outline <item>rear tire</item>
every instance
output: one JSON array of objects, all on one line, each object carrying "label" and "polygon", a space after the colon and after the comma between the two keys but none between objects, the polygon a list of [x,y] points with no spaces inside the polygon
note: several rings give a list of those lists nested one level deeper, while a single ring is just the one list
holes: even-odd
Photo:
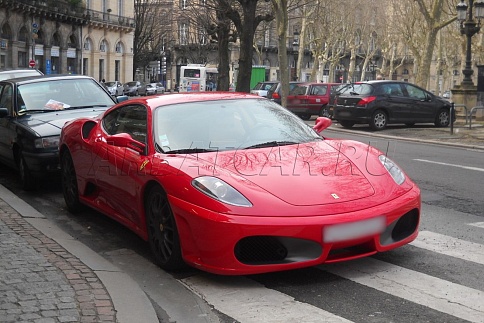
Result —
[{"label": "rear tire", "polygon": [[378,110],[374,112],[370,121],[370,126],[372,129],[377,131],[382,130],[386,128],[388,122],[388,118],[387,114],[383,111],[382,110]]},{"label": "rear tire", "polygon": [[438,127],[446,127],[450,125],[450,114],[449,110],[445,109],[441,109],[437,114],[435,120],[435,126]]},{"label": "rear tire", "polygon": [[310,120],[310,119],[312,115],[310,114],[299,114],[299,117],[303,120]]}]

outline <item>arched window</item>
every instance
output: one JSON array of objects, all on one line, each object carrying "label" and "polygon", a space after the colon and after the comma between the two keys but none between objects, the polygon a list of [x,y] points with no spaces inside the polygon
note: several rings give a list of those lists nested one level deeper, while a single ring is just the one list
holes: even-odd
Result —
[{"label": "arched window", "polygon": [[77,40],[75,36],[73,35],[71,35],[68,40],[67,47],[70,48],[76,48],[77,46]]},{"label": "arched window", "polygon": [[6,23],[2,26],[1,33],[1,38],[11,40],[12,36],[12,32],[10,27],[8,23]]},{"label": "arched window", "polygon": [[106,52],[108,48],[106,40],[102,40],[99,47],[100,52]]},{"label": "arched window", "polygon": [[117,42],[119,43],[116,43],[116,45],[115,49],[116,53],[122,53],[124,52],[124,48],[122,43],[121,42]]},{"label": "arched window", "polygon": [[60,47],[61,43],[59,34],[57,33],[56,32],[53,36],[52,42],[52,46],[55,46]]},{"label": "arched window", "polygon": [[28,42],[30,40],[29,33],[26,27],[25,26],[20,29],[18,39],[19,41]]},{"label": "arched window", "polygon": [[83,49],[87,51],[91,51],[92,47],[92,43],[90,39],[91,38],[86,38],[84,42]]}]

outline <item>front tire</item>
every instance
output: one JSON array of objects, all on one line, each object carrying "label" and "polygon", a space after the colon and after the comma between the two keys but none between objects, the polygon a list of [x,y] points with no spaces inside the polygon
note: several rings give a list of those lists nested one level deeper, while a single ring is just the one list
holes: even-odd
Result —
[{"label": "front tire", "polygon": [[379,131],[377,130],[382,130],[386,128],[388,121],[388,117],[385,112],[381,110],[378,110],[374,112],[370,121],[370,127],[374,130]]},{"label": "front tire", "polygon": [[19,158],[18,167],[19,171],[21,186],[23,190],[29,191],[34,190],[36,186],[35,178],[32,175],[26,164],[25,160],[22,153],[20,151]]},{"label": "front tire", "polygon": [[166,194],[160,186],[154,186],[149,192],[145,201],[145,210],[146,222],[148,233],[148,241],[152,252],[155,258],[155,262],[163,269],[171,271],[182,269],[186,265],[182,258],[179,237],[174,216],[168,201]]},{"label": "front tire", "polygon": [[75,214],[80,212],[83,208],[83,206],[79,200],[79,193],[78,189],[77,178],[75,168],[69,151],[64,151],[61,156],[61,176],[62,190],[64,198],[68,211]]},{"label": "front tire", "polygon": [[438,127],[446,127],[450,125],[450,114],[449,110],[445,109],[441,109],[437,114],[435,120],[435,126]]}]

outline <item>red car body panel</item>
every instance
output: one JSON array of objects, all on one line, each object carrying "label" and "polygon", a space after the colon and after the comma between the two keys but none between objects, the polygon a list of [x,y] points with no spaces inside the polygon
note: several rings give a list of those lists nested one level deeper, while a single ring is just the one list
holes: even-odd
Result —
[{"label": "red car body panel", "polygon": [[[413,241],[417,237],[418,229],[401,239],[393,239],[391,230],[402,216],[412,212],[420,217],[420,189],[407,177],[402,185],[397,185],[378,159],[379,151],[359,142],[328,139],[320,142],[269,148],[196,154],[163,154],[155,151],[153,133],[148,130],[146,154],[141,154],[129,148],[116,147],[106,141],[106,134],[99,123],[104,114],[121,106],[140,104],[148,107],[148,124],[152,124],[152,113],[158,106],[192,101],[236,98],[240,100],[254,99],[254,95],[235,93],[202,93],[176,94],[130,100],[119,104],[94,119],[82,118],[67,123],[63,129],[60,142],[61,149],[69,149],[74,163],[81,202],[109,216],[127,227],[144,239],[148,240],[144,206],[144,191],[154,183],[161,185],[166,192],[178,229],[183,258],[188,264],[209,272],[228,275],[252,274],[300,268],[330,262],[349,260],[396,248]],[[287,261],[269,264],[249,264],[241,262],[234,253],[243,238],[255,236],[277,236],[288,240],[290,246]],[[234,206],[215,200],[193,187],[192,179],[206,175],[214,176],[233,186],[252,203],[252,207]],[[334,225],[370,220],[381,216],[385,229],[340,241],[325,241],[325,230]],[[85,123],[93,126],[88,136],[82,134]],[[299,241],[304,244],[304,257],[297,254]],[[350,250],[357,246],[365,251]]]}]

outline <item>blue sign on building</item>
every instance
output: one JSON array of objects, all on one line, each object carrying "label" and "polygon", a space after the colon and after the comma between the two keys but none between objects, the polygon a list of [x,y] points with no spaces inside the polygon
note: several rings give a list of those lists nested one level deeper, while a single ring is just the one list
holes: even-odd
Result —
[{"label": "blue sign on building", "polygon": [[45,71],[47,75],[51,74],[51,61],[52,60],[48,59],[46,61],[46,71]]}]

